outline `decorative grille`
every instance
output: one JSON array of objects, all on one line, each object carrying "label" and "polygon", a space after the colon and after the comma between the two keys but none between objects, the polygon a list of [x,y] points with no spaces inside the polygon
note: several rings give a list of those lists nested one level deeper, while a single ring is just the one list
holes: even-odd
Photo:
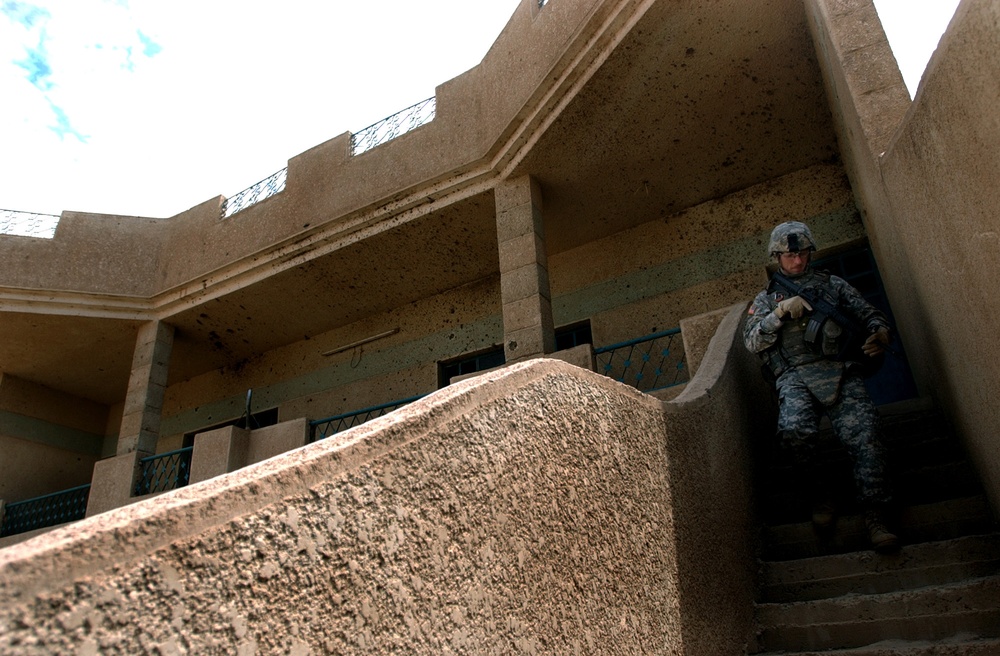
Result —
[{"label": "decorative grille", "polygon": [[688,381],[688,373],[684,363],[684,349],[679,327],[594,350],[598,372],[646,392],[673,386]]},{"label": "decorative grille", "polygon": [[0,234],[23,236],[48,239],[53,238],[60,219],[59,215],[54,215],[8,210],[0,210]]},{"label": "decorative grille", "polygon": [[342,414],[322,419],[311,421],[312,434],[311,441],[317,441],[389,413],[399,408],[422,398],[425,395],[418,395],[410,398],[394,401],[352,412]]},{"label": "decorative grille", "polygon": [[238,212],[279,193],[285,189],[287,174],[287,167],[286,167],[226,200],[223,205],[221,214],[222,218],[227,218]]},{"label": "decorative grille", "polygon": [[140,471],[134,490],[134,497],[174,489],[188,485],[189,480],[193,447],[187,447],[178,450],[141,458],[139,462]]},{"label": "decorative grille", "polygon": [[78,520],[85,517],[91,484],[81,486],[18,502],[9,503],[5,506],[2,525],[0,529],[0,538]]},{"label": "decorative grille", "polygon": [[356,156],[425,124],[433,120],[436,112],[436,97],[431,97],[396,113],[352,135],[351,148],[351,155]]}]

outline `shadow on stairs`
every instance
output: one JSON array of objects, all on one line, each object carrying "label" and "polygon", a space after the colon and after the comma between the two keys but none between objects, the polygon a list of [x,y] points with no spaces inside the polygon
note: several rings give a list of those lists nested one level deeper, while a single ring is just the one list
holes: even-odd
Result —
[{"label": "shadow on stairs", "polygon": [[766,654],[882,656],[892,654],[923,656],[1000,654],[1000,534],[983,490],[963,451],[940,415],[918,402],[881,408],[889,469],[899,509],[892,525],[904,545],[898,553],[883,556],[872,552],[860,511],[853,502],[848,458],[831,433],[827,435],[830,474],[840,514],[833,534],[821,538],[812,525],[808,500],[788,485],[791,466],[778,455],[761,459],[757,489],[763,526],[760,589],[756,608],[757,642],[749,653]]}]

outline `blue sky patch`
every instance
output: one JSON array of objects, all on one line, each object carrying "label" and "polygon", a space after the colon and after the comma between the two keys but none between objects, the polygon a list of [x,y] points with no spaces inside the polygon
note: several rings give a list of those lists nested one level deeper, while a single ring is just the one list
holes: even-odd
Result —
[{"label": "blue sky patch", "polygon": [[30,83],[41,91],[47,91],[52,89],[53,85],[51,81],[52,70],[49,64],[46,50],[43,42],[41,40],[36,48],[26,48],[26,58],[13,62],[19,67],[25,70],[27,74],[27,78]]}]

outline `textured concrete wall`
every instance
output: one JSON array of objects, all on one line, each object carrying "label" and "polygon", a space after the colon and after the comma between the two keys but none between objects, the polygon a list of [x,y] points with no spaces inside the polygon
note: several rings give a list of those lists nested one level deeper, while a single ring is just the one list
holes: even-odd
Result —
[{"label": "textured concrete wall", "polygon": [[1000,307],[996,300],[997,273],[1000,269],[1000,236],[997,213],[1000,202],[1000,158],[996,155],[1000,139],[1000,86],[1000,4],[986,0],[964,0],[932,60],[909,115],[882,160],[882,173],[892,212],[887,227],[899,242],[894,259],[900,271],[907,271],[905,315],[910,331],[909,350],[922,352],[920,375],[932,392],[952,414],[973,455],[996,509],[1000,507],[1000,447],[995,436],[1000,428],[1000,376],[996,373],[1000,346],[988,336],[1000,322]]},{"label": "textured concrete wall", "polygon": [[105,406],[50,389],[8,374],[1,374],[0,379],[0,498],[8,502],[19,501],[89,483],[94,462],[101,454],[105,423],[108,411]]},{"label": "textured concrete wall", "polygon": [[381,418],[342,435],[236,472],[98,516],[0,551],[0,651],[7,653],[211,653],[447,653],[684,653],[676,549],[684,539],[675,529],[676,496],[697,494],[669,461],[661,403],[599,376],[556,361],[536,360],[457,384],[388,417]]},{"label": "textured concrete wall", "polygon": [[845,173],[839,165],[818,165],[742,190],[662,219],[657,219],[549,258],[555,324],[563,325],[590,318],[597,347],[679,326],[680,320],[727,306],[754,296],[765,283],[766,245],[771,229],[779,222],[795,219],[809,222],[823,249],[863,238],[864,231]]},{"label": "textured concrete wall", "polygon": [[16,502],[90,483],[94,464],[98,458],[96,453],[83,453],[29,440],[0,434],[0,498],[7,502]]},{"label": "textured concrete wall", "polygon": [[[437,362],[503,343],[503,334],[498,276],[441,294],[263,354],[236,371],[221,369],[172,386],[166,391],[162,436],[157,451],[179,448],[184,434],[243,416],[247,389],[253,388],[252,412],[278,407],[280,421],[303,417],[318,419],[430,392],[437,388]],[[395,329],[399,332],[373,342],[332,355],[323,354],[374,335]]]},{"label": "textured concrete wall", "polygon": [[1000,175],[996,146],[1000,141],[996,80],[1000,70],[1000,7],[988,0],[964,0],[934,54],[911,106],[880,25],[869,0],[844,3],[831,0],[810,0],[812,24],[846,162],[915,376],[922,392],[936,399],[952,417],[970,449],[995,508],[1000,507],[1000,453],[995,438],[1000,419],[995,400],[1000,390],[993,353],[997,347],[983,335],[983,326],[997,325],[1000,313],[993,298],[999,257],[995,216],[1000,196],[995,183]]}]

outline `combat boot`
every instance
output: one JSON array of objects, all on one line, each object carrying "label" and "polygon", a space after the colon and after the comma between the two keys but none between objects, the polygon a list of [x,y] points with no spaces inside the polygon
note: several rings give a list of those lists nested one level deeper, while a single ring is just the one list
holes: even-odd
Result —
[{"label": "combat boot", "polygon": [[870,510],[865,513],[865,524],[868,531],[870,540],[873,547],[876,552],[884,554],[893,553],[899,549],[899,538],[887,529],[883,519],[881,513],[875,510]]},{"label": "combat boot", "polygon": [[836,520],[836,507],[832,501],[827,500],[813,504],[812,512],[812,522],[817,529],[822,530],[831,530]]}]

